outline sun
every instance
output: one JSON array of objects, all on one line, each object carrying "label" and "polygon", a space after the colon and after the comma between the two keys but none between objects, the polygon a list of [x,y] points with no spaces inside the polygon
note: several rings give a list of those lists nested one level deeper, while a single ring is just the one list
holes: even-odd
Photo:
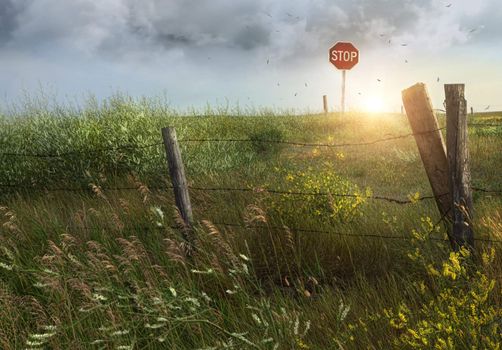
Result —
[{"label": "sun", "polygon": [[384,111],[384,104],[383,100],[379,97],[375,96],[373,96],[366,99],[363,103],[363,108],[366,112],[371,113],[380,113]]}]

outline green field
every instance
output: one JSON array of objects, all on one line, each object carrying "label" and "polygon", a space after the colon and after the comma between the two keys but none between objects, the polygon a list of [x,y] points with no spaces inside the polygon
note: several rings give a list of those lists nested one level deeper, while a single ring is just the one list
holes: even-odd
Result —
[{"label": "green field", "polygon": [[[406,116],[351,114],[310,115],[215,109],[183,116],[157,100],[135,100],[118,95],[101,104],[90,101],[85,107],[24,105],[0,117],[0,349],[478,349],[500,349],[502,324],[502,193],[474,191],[474,224],[477,256],[469,257],[467,252],[452,254],[434,201],[420,198],[432,194],[413,136],[393,138],[411,133]],[[502,192],[502,113],[486,113],[470,116],[469,143],[473,187]],[[168,125],[176,128],[187,173],[195,219],[196,251],[187,257],[169,179],[160,129]],[[377,143],[331,147],[262,142],[266,140],[329,144]],[[371,198],[377,196],[412,202],[405,204]],[[242,189],[238,192],[193,189]]]}]

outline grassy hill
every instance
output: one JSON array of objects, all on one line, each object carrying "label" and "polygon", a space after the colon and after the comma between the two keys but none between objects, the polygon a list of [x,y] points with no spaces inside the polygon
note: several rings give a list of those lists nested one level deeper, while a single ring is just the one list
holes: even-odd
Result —
[{"label": "grassy hill", "polygon": [[[502,238],[502,196],[495,192],[474,191],[474,227],[478,257],[451,254],[434,200],[421,199],[431,191],[405,115],[287,115],[264,111],[249,115],[223,110],[183,116],[154,100],[134,100],[118,95],[102,105],[90,104],[84,108],[25,108],[0,118],[0,349],[233,349],[432,349],[500,348],[502,261],[500,250]],[[473,187],[502,191],[502,113],[487,113],[470,116],[469,143]],[[160,130],[164,126],[176,126],[188,179],[196,224],[197,251],[188,257],[170,185]]]}]

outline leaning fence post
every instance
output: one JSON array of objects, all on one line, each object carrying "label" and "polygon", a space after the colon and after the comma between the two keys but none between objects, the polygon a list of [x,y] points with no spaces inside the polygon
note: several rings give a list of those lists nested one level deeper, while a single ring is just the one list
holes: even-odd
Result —
[{"label": "leaning fence post", "polygon": [[328,112],[328,106],[327,95],[323,95],[323,109],[325,114],[329,113]]},{"label": "leaning fence post", "polygon": [[188,233],[192,231],[193,223],[193,216],[184,167],[179,146],[177,139],[175,128],[167,127],[162,129],[162,135],[166,153],[167,162],[174,193],[176,205],[187,229],[185,233],[185,238],[189,243],[193,243]]},{"label": "leaning fence post", "polygon": [[454,250],[458,250],[461,246],[466,246],[471,249],[474,248],[474,236],[471,222],[473,209],[471,186],[471,179],[469,165],[469,155],[467,143],[468,134],[467,131],[467,108],[466,101],[464,97],[464,84],[444,84],[447,125],[447,153],[450,172],[450,192],[452,195],[452,211]]},{"label": "leaning fence post", "polygon": [[[443,139],[425,84],[419,83],[411,87],[402,91],[402,96],[403,104],[415,138],[421,158],[433,192],[441,216],[447,219],[451,218],[451,195],[449,194],[448,175],[449,169],[445,146]],[[448,234],[451,244],[453,245],[450,226],[448,224]]]}]

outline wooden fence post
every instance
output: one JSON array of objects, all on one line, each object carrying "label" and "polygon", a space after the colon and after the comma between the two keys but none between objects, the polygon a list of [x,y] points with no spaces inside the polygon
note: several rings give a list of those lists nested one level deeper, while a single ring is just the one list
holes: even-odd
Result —
[{"label": "wooden fence post", "polygon": [[472,226],[472,220],[473,207],[471,187],[471,180],[469,164],[469,155],[467,143],[467,105],[464,96],[464,84],[444,84],[447,125],[447,153],[449,165],[450,180],[449,185],[452,196],[452,211],[454,250],[457,251],[460,247],[466,246],[472,250],[474,247],[474,236]]},{"label": "wooden fence post", "polygon": [[193,225],[193,216],[184,167],[179,146],[177,139],[175,128],[167,127],[162,129],[162,135],[166,153],[167,162],[175,198],[175,202],[187,229],[184,233],[186,241],[190,244],[192,244],[192,237],[190,237]]},{"label": "wooden fence post", "polygon": [[[449,194],[448,175],[449,169],[445,146],[443,139],[425,84],[419,83],[401,92],[404,107],[413,132],[423,164],[434,194],[437,206],[442,217],[449,219],[451,216],[451,195]],[[454,245],[450,227],[448,224],[448,234],[451,244]]]},{"label": "wooden fence post", "polygon": [[323,109],[325,114],[329,113],[328,112],[328,106],[327,95],[323,95]]}]

